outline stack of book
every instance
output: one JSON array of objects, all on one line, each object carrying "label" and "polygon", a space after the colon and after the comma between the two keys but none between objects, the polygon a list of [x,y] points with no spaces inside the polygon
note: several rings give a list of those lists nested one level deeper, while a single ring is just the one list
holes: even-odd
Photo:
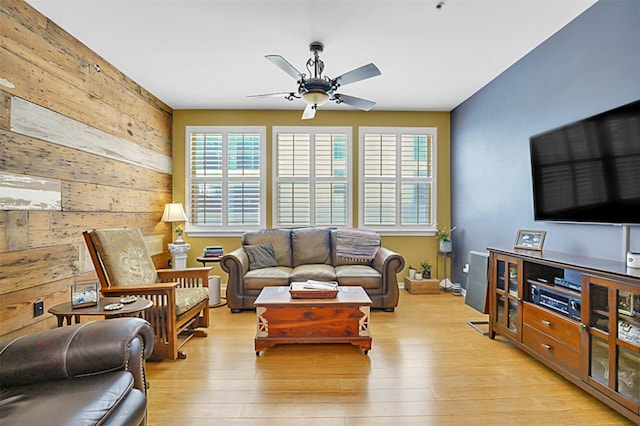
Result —
[{"label": "stack of book", "polygon": [[206,246],[204,250],[203,256],[206,257],[211,258],[215,258],[222,257],[224,253],[223,254],[223,250],[222,246]]},{"label": "stack of book", "polygon": [[309,280],[305,282],[292,282],[290,285],[289,291],[292,298],[335,298],[339,292],[339,288],[337,282],[324,282],[312,280]]}]

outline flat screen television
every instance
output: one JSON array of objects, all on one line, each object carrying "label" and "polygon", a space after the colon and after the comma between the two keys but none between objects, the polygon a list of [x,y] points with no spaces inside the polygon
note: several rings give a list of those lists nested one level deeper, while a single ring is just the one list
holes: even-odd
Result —
[{"label": "flat screen television", "polygon": [[544,221],[586,222],[622,224],[640,224],[640,100],[611,110],[531,137],[530,142],[534,211],[534,219]]}]

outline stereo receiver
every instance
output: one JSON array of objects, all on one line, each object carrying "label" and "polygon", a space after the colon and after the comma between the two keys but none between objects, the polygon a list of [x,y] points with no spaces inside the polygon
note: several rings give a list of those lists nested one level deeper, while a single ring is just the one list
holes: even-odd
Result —
[{"label": "stereo receiver", "polygon": [[544,287],[532,284],[530,287],[530,296],[533,303],[549,308],[579,321],[581,318],[581,301],[579,297],[570,296],[558,291]]}]

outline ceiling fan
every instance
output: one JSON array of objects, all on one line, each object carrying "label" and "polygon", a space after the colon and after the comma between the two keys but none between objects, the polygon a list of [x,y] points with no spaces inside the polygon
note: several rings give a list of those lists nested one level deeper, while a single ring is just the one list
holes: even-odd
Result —
[{"label": "ceiling fan", "polygon": [[306,66],[310,76],[300,72],[280,55],[265,55],[266,58],[295,79],[298,85],[297,92],[286,92],[256,95],[252,95],[248,97],[264,97],[283,96],[290,101],[294,99],[303,99],[307,104],[302,115],[302,119],[309,119],[314,118],[317,108],[329,101],[334,101],[338,104],[344,103],[368,112],[376,103],[372,101],[335,92],[342,86],[380,75],[381,71],[372,63],[357,68],[332,79],[322,75],[324,68],[324,62],[319,58],[319,53],[323,52],[324,45],[319,42],[312,42],[309,47],[314,57],[308,59]]}]

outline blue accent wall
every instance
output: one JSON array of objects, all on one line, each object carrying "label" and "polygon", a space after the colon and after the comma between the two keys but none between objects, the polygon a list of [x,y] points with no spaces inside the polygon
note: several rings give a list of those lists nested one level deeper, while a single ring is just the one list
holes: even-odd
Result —
[{"label": "blue accent wall", "polygon": [[[595,4],[452,111],[451,116],[451,130],[452,224],[458,228],[453,235],[455,252],[452,277],[454,282],[466,283],[466,275],[461,271],[470,250],[485,251],[487,247],[513,248],[517,229],[538,229],[547,231],[544,249],[623,261],[622,227],[610,225],[546,222],[534,221],[529,148],[530,136],[613,108],[640,98],[640,0],[601,0]],[[631,226],[631,250],[640,252],[640,226]]]}]

